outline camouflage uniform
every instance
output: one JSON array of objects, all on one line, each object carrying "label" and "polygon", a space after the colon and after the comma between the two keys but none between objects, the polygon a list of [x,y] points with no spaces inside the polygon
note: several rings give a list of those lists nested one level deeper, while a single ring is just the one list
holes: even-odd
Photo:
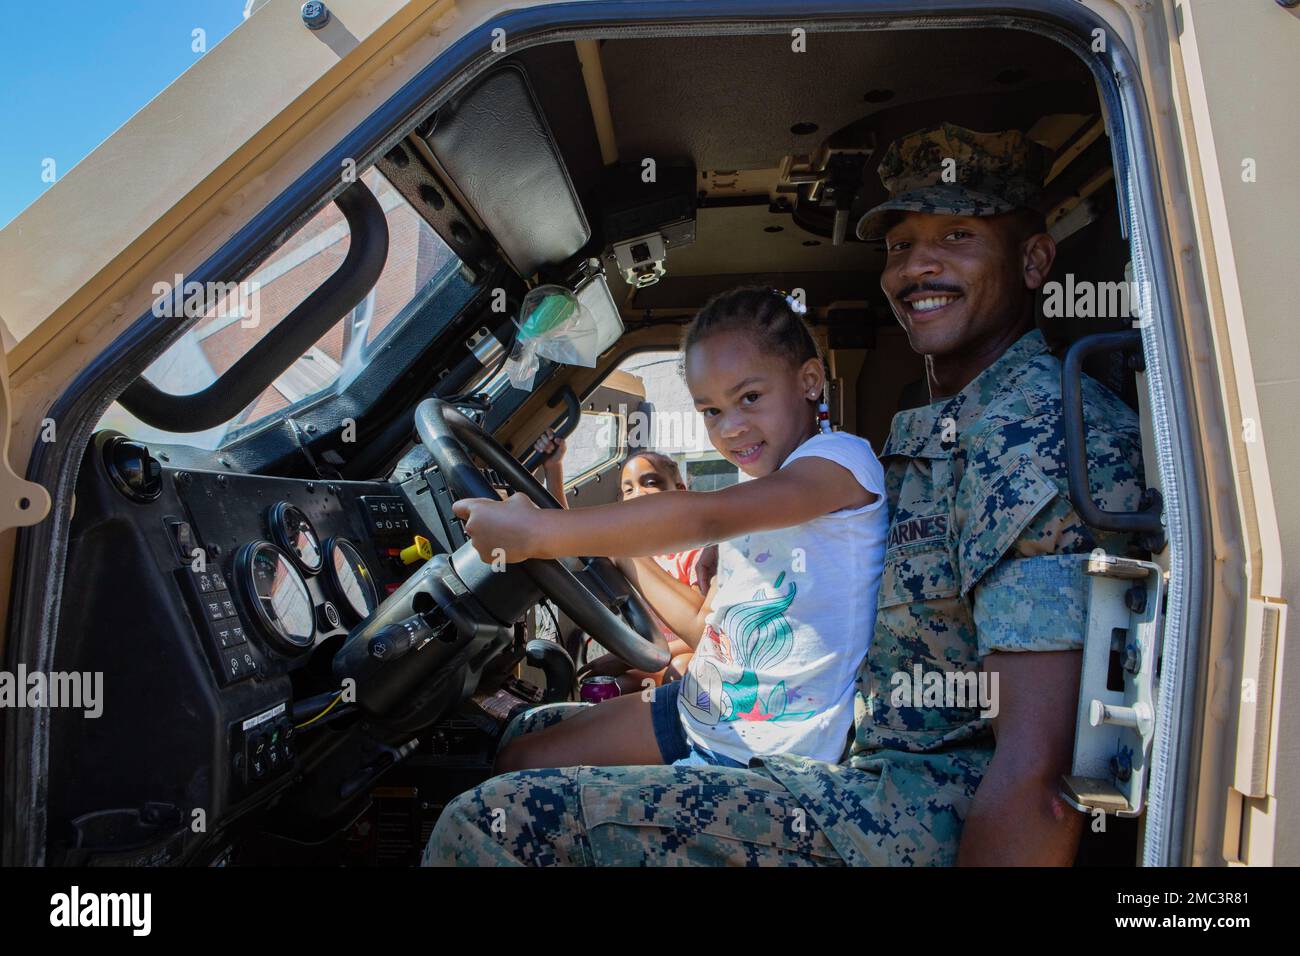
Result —
[{"label": "camouflage uniform", "polygon": [[[858,675],[854,735],[847,758],[839,765],[784,755],[753,759],[748,769],[681,767],[570,768],[501,775],[451,802],[435,829],[425,853],[426,864],[542,865],[547,864],[774,864],[925,865],[954,863],[965,816],[993,753],[992,735],[977,706],[958,707],[896,693],[901,674],[978,674],[981,657],[994,652],[1078,650],[1082,647],[1087,589],[1083,569],[1093,548],[1127,554],[1128,538],[1085,527],[1068,499],[1060,394],[1060,365],[1033,330],[953,397],[896,415],[883,454],[891,522],[872,646]],[[1096,382],[1084,380],[1089,466],[1096,501],[1108,510],[1135,510],[1142,490],[1139,434],[1135,414]],[[1023,164],[1033,151],[1019,134],[974,134],[945,125],[945,148],[966,148],[972,168],[995,170],[1008,154]],[[932,130],[894,145],[882,165],[882,177],[895,154],[910,162],[931,162]],[[508,732],[527,732],[576,712],[574,704],[534,711]],[[934,185],[950,208],[985,200]],[[914,203],[922,179],[908,175],[902,198]],[[1004,170],[997,188],[1014,190],[1014,169]]]},{"label": "camouflage uniform", "polygon": [[[778,783],[750,770],[729,768],[585,767],[524,771],[501,775],[455,799],[444,811],[425,850],[423,865],[676,865],[843,865],[833,846],[796,797]],[[532,732],[576,714],[591,704],[556,704],[535,708],[510,725],[501,743],[518,734]]]}]

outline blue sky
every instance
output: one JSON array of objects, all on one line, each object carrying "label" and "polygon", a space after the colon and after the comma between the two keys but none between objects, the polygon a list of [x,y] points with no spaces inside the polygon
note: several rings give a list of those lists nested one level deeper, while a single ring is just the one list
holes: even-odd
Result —
[{"label": "blue sky", "polygon": [[6,224],[50,187],[41,179],[45,158],[54,159],[56,176],[62,176],[203,55],[193,50],[193,30],[203,29],[208,51],[242,22],[243,0],[5,0],[3,23],[0,27],[0,227]]}]

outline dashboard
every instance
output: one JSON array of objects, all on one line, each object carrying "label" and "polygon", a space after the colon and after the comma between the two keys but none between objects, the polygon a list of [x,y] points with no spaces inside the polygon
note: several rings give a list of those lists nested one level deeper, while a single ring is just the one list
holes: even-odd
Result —
[{"label": "dashboard", "polygon": [[308,665],[312,651],[368,616],[408,574],[401,552],[418,558],[421,550],[415,539],[432,534],[394,487],[334,482],[299,482],[244,476],[181,471],[173,475],[181,514],[165,514],[163,524],[180,566],[173,573],[195,619],[200,622],[218,681],[225,686],[252,678],[291,673]]},{"label": "dashboard", "polygon": [[242,474],[228,468],[183,466],[118,433],[104,430],[93,437],[78,478],[56,653],[56,669],[102,675],[101,713],[96,719],[71,708],[52,711],[50,775],[50,859],[68,862],[163,863],[183,859],[193,846],[196,821],[224,828],[312,769],[301,747],[302,706],[339,690],[330,664],[351,629],[436,555],[449,553],[465,541],[446,488],[434,475],[417,474],[399,483],[292,479]]}]

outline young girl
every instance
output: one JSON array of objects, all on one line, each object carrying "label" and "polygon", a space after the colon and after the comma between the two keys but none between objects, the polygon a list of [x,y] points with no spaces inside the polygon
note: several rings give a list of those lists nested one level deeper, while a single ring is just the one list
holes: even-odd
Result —
[{"label": "young girl", "polygon": [[[694,547],[668,554],[657,554],[650,557],[620,558],[617,564],[633,580],[662,572],[688,590],[675,589],[697,614],[708,588],[701,589],[699,574],[701,558],[709,548]],[[620,497],[623,502],[646,495],[688,490],[676,462],[662,453],[642,450],[629,455],[621,469]],[[619,689],[624,693],[642,689],[647,678],[657,685],[682,679],[694,650],[694,635],[685,640],[660,620],[667,636],[671,661],[665,669],[652,673],[628,668],[612,655],[597,659],[590,664],[590,674],[616,674]]]},{"label": "young girl", "polygon": [[825,372],[814,340],[787,296],[769,289],[743,288],[713,298],[689,325],[683,343],[685,380],[715,448],[750,479],[717,491],[654,495],[572,511],[539,510],[522,494],[503,501],[469,498],[453,505],[481,556],[501,547],[510,562],[578,554],[630,557],[677,551],[715,541],[720,542],[718,570],[703,605],[697,609],[667,573],[644,573],[644,562],[634,568],[637,585],[661,619],[697,649],[683,680],[657,688],[653,695],[624,695],[535,733],[515,737],[498,755],[497,770],[583,765],[706,764],[746,767],[751,757],[785,752],[838,763],[853,719],[854,680],[872,633],[887,527],[882,468],[865,439],[823,428]]}]

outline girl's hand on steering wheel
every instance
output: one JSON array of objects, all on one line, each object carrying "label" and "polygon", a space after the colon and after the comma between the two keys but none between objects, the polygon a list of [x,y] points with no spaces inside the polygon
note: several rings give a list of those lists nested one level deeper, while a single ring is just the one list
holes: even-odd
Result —
[{"label": "girl's hand on steering wheel", "polygon": [[540,510],[526,495],[515,493],[503,501],[484,498],[467,498],[456,501],[452,506],[453,513],[463,521],[465,530],[481,560],[489,564],[496,562],[514,564],[539,556],[536,545],[535,533]]}]

